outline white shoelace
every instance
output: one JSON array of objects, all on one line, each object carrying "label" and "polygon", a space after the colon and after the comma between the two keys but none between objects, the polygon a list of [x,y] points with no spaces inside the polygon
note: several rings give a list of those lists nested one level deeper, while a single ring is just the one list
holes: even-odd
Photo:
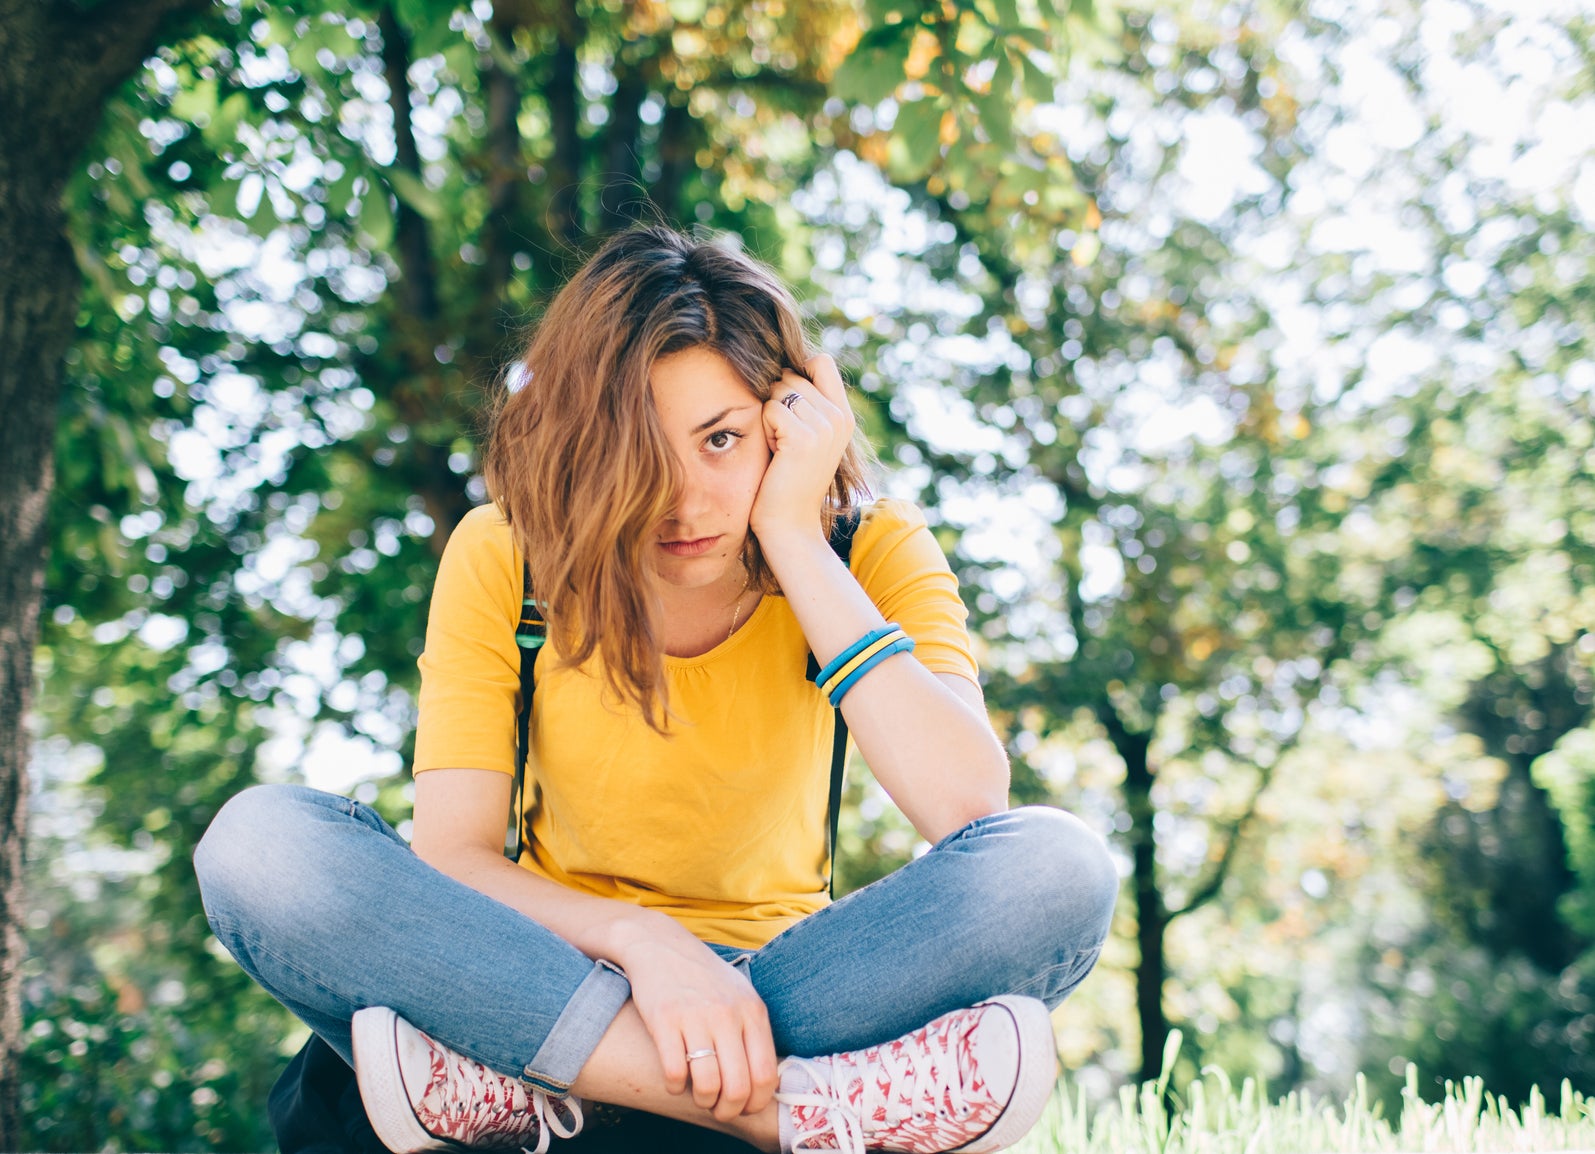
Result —
[{"label": "white shoelace", "polygon": [[[539,1123],[539,1141],[535,1148],[522,1147],[522,1154],[546,1154],[553,1135],[568,1139],[579,1133],[582,1127],[583,1118],[579,1102],[576,1098],[553,1099],[543,1091],[534,1088],[530,1091],[534,1113]],[[557,1100],[569,1108],[571,1120],[568,1128],[552,1105]]]},{"label": "white shoelace", "polygon": [[[435,1050],[443,1055],[448,1068],[448,1083],[471,1105],[475,1121],[479,1121],[487,1103],[490,1077],[501,1085],[512,1087],[512,1100],[493,1109],[526,1110],[523,1099],[529,1100],[532,1113],[538,1124],[538,1142],[534,1148],[522,1147],[522,1154],[546,1154],[553,1136],[570,1139],[581,1131],[583,1120],[579,1099],[574,1098],[556,1099],[542,1090],[503,1076],[472,1060],[434,1043]],[[568,1109],[569,1121],[564,1121],[555,1105],[556,1101]]]},{"label": "white shoelace", "polygon": [[[823,1110],[824,1124],[817,1129],[794,1136],[792,1154],[825,1150],[808,1143],[830,1134],[844,1154],[866,1154],[864,1131],[877,1106],[884,1106],[884,1128],[888,1130],[912,1117],[917,1106],[928,1097],[938,1113],[945,1098],[951,1104],[954,1118],[968,1113],[954,1050],[959,1040],[954,1037],[927,1036],[924,1048],[915,1047],[917,1061],[904,1095],[904,1083],[909,1077],[907,1055],[891,1044],[878,1049],[876,1062],[862,1061],[865,1050],[836,1055],[824,1060],[792,1058],[787,1061],[808,1073],[816,1089],[810,1093],[778,1093],[777,1100],[790,1106],[811,1106]],[[861,1079],[862,1093],[857,1110],[849,1102],[848,1087],[854,1077]],[[881,1091],[882,1072],[888,1089]]]}]

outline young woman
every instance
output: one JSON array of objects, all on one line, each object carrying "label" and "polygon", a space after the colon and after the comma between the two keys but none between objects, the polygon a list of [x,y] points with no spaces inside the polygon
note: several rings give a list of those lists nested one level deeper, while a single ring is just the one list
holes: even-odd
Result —
[{"label": "young woman", "polygon": [[[611,239],[550,304],[496,416],[485,463],[493,503],[470,513],[452,534],[439,569],[423,653],[412,847],[363,804],[296,786],[257,786],[224,806],[195,854],[208,918],[218,937],[255,979],[352,1063],[376,1134],[395,1151],[522,1145],[537,1152],[580,1129],[582,1100],[642,1109],[734,1134],[764,1150],[1001,1150],[1031,1128],[1055,1082],[1055,1048],[1048,1014],[1091,970],[1107,932],[1118,880],[1101,841],[1070,815],[1048,808],[1007,809],[1007,759],[987,720],[955,579],[918,510],[897,500],[864,503],[866,458],[837,367],[808,348],[795,301],[770,271],[731,249],[652,226]],[[826,828],[834,701],[875,777],[933,848],[893,875],[828,904]],[[501,854],[514,765],[524,561],[549,631],[535,670],[524,849],[518,865]],[[860,513],[847,565],[827,541],[836,517]]]}]

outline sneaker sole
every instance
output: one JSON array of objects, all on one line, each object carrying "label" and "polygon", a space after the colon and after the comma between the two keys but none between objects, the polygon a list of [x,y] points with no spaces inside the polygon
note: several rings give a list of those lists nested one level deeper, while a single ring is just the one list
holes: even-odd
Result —
[{"label": "sneaker sole", "polygon": [[1016,996],[1000,996],[979,1004],[1001,1006],[1012,1016],[1018,1034],[1019,1056],[1016,1082],[1008,1103],[992,1127],[974,1141],[959,1147],[951,1154],[983,1154],[1004,1149],[1019,1142],[1037,1123],[1056,1085],[1057,1069],[1056,1045],[1049,1011],[1039,999]]},{"label": "sneaker sole", "polygon": [[368,1007],[357,1012],[352,1019],[352,1043],[357,1084],[370,1124],[378,1139],[394,1154],[418,1154],[457,1148],[439,1140],[425,1130],[416,1118],[403,1084],[397,1057],[396,1031],[397,1013],[387,1007]]}]

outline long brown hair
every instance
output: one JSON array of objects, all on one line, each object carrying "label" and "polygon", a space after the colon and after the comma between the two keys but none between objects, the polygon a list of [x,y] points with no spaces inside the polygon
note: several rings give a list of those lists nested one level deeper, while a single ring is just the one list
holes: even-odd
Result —
[{"label": "long brown hair", "polygon": [[[612,236],[555,296],[509,375],[492,413],[483,469],[490,494],[503,512],[530,567],[532,585],[548,623],[550,644],[568,666],[580,666],[597,652],[605,683],[622,701],[637,705],[650,725],[662,732],[669,713],[660,640],[652,608],[654,583],[649,544],[680,492],[679,469],[654,410],[649,374],[655,359],[701,347],[724,356],[758,400],[767,401],[785,369],[798,371],[813,354],[796,302],[775,272],[721,241],[692,239],[668,228],[647,225]],[[839,464],[822,516],[824,530],[866,495],[873,455],[859,432]],[[743,556],[753,588],[780,592],[751,533]]]}]

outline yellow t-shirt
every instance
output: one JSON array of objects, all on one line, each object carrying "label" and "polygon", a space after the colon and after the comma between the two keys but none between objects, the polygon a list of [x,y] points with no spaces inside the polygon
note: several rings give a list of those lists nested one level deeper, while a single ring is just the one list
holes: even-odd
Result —
[{"label": "yellow t-shirt", "polygon": [[[573,889],[661,910],[705,941],[756,948],[827,903],[825,869],[833,710],[805,675],[808,647],[785,598],[765,596],[739,631],[704,655],[664,659],[673,723],[668,736],[650,729],[636,709],[618,706],[592,668],[560,669],[550,643],[535,667],[526,797],[529,835],[519,864]],[[493,505],[470,512],[452,533],[441,562],[431,603],[421,677],[414,771],[475,767],[513,775],[520,653],[513,636],[522,604],[522,562],[508,526]],[[955,577],[917,507],[885,499],[867,508],[854,538],[849,568],[888,621],[898,622],[917,643],[913,655],[932,671],[977,676]]]}]

